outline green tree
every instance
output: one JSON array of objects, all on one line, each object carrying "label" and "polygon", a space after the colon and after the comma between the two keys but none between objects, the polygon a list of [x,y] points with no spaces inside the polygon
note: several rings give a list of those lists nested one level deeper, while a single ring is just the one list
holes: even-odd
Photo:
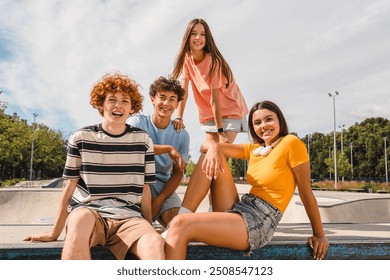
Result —
[{"label": "green tree", "polygon": [[57,132],[43,125],[39,125],[39,127],[35,133],[36,140],[34,146],[34,163],[35,169],[40,171],[42,177],[56,177],[61,176],[64,166],[66,158],[66,149],[63,138],[61,132]]},{"label": "green tree", "polygon": [[[32,127],[28,125],[26,120],[22,119],[15,113],[9,116],[5,112],[7,105],[0,100],[0,180],[6,180],[10,179],[28,177],[30,167],[31,155]],[[51,178],[61,176],[66,156],[66,143],[63,139],[62,133],[57,131],[52,130],[42,124],[37,124],[34,139],[34,147],[33,170],[41,172],[43,178]]]},{"label": "green tree", "polygon": [[[343,133],[343,148],[344,154],[340,153],[341,149],[341,133],[337,132],[336,139],[338,158],[338,172],[340,176],[352,177],[352,167],[353,169],[353,177],[364,179],[383,180],[385,173],[384,144],[384,137],[390,137],[390,121],[386,119],[378,117],[379,118],[369,118],[346,129]],[[312,178],[326,178],[329,172],[333,173],[333,133],[326,134],[314,133],[311,138],[310,147],[311,170]],[[307,143],[307,136],[301,139]]]}]

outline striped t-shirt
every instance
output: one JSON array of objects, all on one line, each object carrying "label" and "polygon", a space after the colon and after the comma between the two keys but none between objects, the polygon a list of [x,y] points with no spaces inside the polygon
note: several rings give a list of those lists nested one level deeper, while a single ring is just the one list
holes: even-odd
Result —
[{"label": "striped t-shirt", "polygon": [[155,168],[153,142],[147,133],[143,130],[126,125],[126,131],[120,135],[112,135],[104,131],[101,124],[86,127],[77,131],[69,138],[68,153],[63,175],[64,179],[78,179],[78,183],[69,206],[69,212],[78,207],[87,207],[95,209],[104,217],[123,219],[136,216],[141,217],[141,201],[144,184],[155,184]]}]

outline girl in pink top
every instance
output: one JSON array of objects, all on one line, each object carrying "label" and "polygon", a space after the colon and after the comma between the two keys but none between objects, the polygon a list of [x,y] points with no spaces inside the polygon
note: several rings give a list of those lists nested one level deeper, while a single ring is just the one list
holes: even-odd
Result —
[{"label": "girl in pink top", "polygon": [[237,133],[247,131],[247,126],[245,118],[248,112],[248,108],[239,88],[235,81],[232,71],[215,44],[211,31],[207,23],[201,19],[193,19],[188,25],[184,35],[179,53],[177,57],[172,75],[175,80],[180,76],[182,77],[182,85],[186,92],[183,99],[180,103],[177,112],[177,117],[174,121],[174,125],[177,130],[184,128],[183,117],[187,99],[189,82],[191,82],[192,89],[197,107],[199,116],[199,120],[202,125],[202,130],[206,131],[206,140],[214,140],[218,142],[229,143],[233,143],[237,135]]}]

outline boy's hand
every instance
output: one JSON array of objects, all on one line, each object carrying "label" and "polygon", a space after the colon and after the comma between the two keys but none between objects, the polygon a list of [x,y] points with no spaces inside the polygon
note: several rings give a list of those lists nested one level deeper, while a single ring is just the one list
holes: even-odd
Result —
[{"label": "boy's hand", "polygon": [[181,154],[173,147],[172,148],[169,153],[168,153],[170,157],[173,161],[179,168],[183,172],[186,166],[186,163]]},{"label": "boy's hand", "polygon": [[57,239],[58,238],[54,236],[49,232],[45,233],[43,233],[32,235],[30,235],[24,238],[23,241],[27,241],[36,242],[40,241],[41,242],[45,242],[56,241]]}]

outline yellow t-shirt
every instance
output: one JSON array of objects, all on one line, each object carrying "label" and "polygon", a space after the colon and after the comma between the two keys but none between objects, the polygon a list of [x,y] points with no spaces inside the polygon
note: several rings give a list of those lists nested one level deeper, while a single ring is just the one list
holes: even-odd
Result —
[{"label": "yellow t-shirt", "polygon": [[294,193],[296,185],[293,172],[293,168],[309,160],[307,150],[305,144],[297,137],[293,135],[284,136],[274,149],[266,156],[257,156],[253,154],[253,150],[260,146],[257,144],[244,144],[245,158],[249,160],[248,164],[247,177],[248,183],[252,185],[250,193],[257,196],[278,208],[281,212],[285,211]]}]

